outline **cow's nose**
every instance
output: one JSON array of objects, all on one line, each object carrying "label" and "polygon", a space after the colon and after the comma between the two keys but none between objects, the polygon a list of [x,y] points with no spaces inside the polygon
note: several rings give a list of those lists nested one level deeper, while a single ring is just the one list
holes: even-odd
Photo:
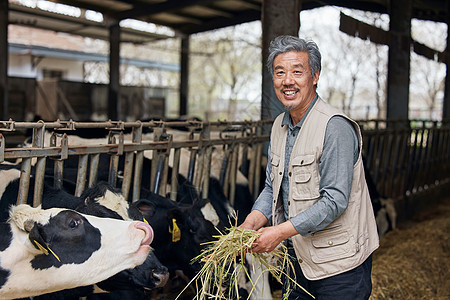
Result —
[{"label": "cow's nose", "polygon": [[153,270],[152,275],[155,280],[155,287],[164,287],[167,282],[169,278],[169,273],[167,269],[167,268],[164,267],[163,269]]},{"label": "cow's nose", "polygon": [[144,222],[136,222],[134,226],[139,229],[143,230],[145,232],[145,236],[141,243],[141,245],[150,245],[153,240],[154,234],[154,232],[151,226],[148,224]]}]

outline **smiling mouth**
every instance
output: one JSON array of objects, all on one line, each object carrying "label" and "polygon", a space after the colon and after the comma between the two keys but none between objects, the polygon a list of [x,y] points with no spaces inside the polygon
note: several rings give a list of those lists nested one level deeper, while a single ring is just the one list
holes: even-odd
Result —
[{"label": "smiling mouth", "polygon": [[288,96],[291,96],[297,93],[299,91],[295,90],[288,90],[286,91],[282,91],[283,93],[284,94]]}]

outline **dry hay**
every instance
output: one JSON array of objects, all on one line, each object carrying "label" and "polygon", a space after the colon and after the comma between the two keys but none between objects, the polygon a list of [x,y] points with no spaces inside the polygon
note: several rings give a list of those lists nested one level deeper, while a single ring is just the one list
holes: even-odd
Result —
[{"label": "dry hay", "polygon": [[287,247],[282,244],[276,249],[267,254],[263,254],[248,252],[249,249],[261,233],[256,231],[244,229],[236,226],[227,229],[227,233],[217,235],[214,241],[206,243],[210,245],[197,257],[193,261],[201,260],[203,264],[202,268],[189,284],[194,283],[196,287],[196,296],[193,298],[197,300],[212,299],[224,299],[229,300],[236,299],[240,299],[239,288],[242,276],[244,276],[251,282],[251,288],[247,299],[250,299],[258,281],[261,279],[262,274],[252,279],[250,274],[251,270],[247,269],[244,262],[249,256],[267,269],[263,272],[269,272],[281,285],[285,279],[290,281],[309,294],[306,290],[297,283],[294,278],[288,277],[289,269],[293,269],[293,265],[289,258]]},{"label": "dry hay", "polygon": [[379,249],[375,251],[373,258],[373,268],[372,272],[373,288],[371,300],[388,299],[450,299],[450,241],[449,237],[450,227],[450,197],[410,221],[400,224],[399,228],[388,233],[382,238]]}]

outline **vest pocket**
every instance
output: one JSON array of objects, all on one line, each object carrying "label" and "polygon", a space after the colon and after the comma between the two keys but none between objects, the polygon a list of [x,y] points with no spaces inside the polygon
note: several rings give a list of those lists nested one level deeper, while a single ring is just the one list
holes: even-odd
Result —
[{"label": "vest pocket", "polygon": [[272,171],[270,174],[270,178],[273,183],[275,176],[275,174],[279,172],[278,171],[280,162],[280,156],[272,152],[270,154],[270,161],[272,169]]},{"label": "vest pocket", "polygon": [[313,247],[310,250],[311,258],[314,263],[324,263],[339,259],[350,257],[356,254],[357,250],[353,239],[347,230],[343,230],[341,225],[331,228],[322,230],[315,233],[311,236],[311,242]]},{"label": "vest pocket", "polygon": [[297,156],[292,159],[292,165],[293,177],[292,182],[292,195],[294,200],[310,200],[319,198],[320,196],[318,186],[319,188],[319,180],[318,171],[317,167],[315,163],[315,157],[314,153],[309,155],[305,155]]}]

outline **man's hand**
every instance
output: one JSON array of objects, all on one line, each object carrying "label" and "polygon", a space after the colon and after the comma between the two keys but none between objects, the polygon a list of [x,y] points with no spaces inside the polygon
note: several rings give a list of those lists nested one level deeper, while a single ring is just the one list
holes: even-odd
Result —
[{"label": "man's hand", "polygon": [[266,224],[268,220],[267,219],[263,213],[257,210],[253,210],[246,218],[243,223],[238,227],[240,227],[244,229],[254,230],[258,230],[259,229]]},{"label": "man's hand", "polygon": [[261,234],[255,241],[255,242],[251,248],[251,251],[257,253],[271,252],[273,250],[284,240],[288,238],[297,234],[298,233],[290,221],[287,221],[283,223],[276,226],[272,226],[263,228],[259,230]]}]

